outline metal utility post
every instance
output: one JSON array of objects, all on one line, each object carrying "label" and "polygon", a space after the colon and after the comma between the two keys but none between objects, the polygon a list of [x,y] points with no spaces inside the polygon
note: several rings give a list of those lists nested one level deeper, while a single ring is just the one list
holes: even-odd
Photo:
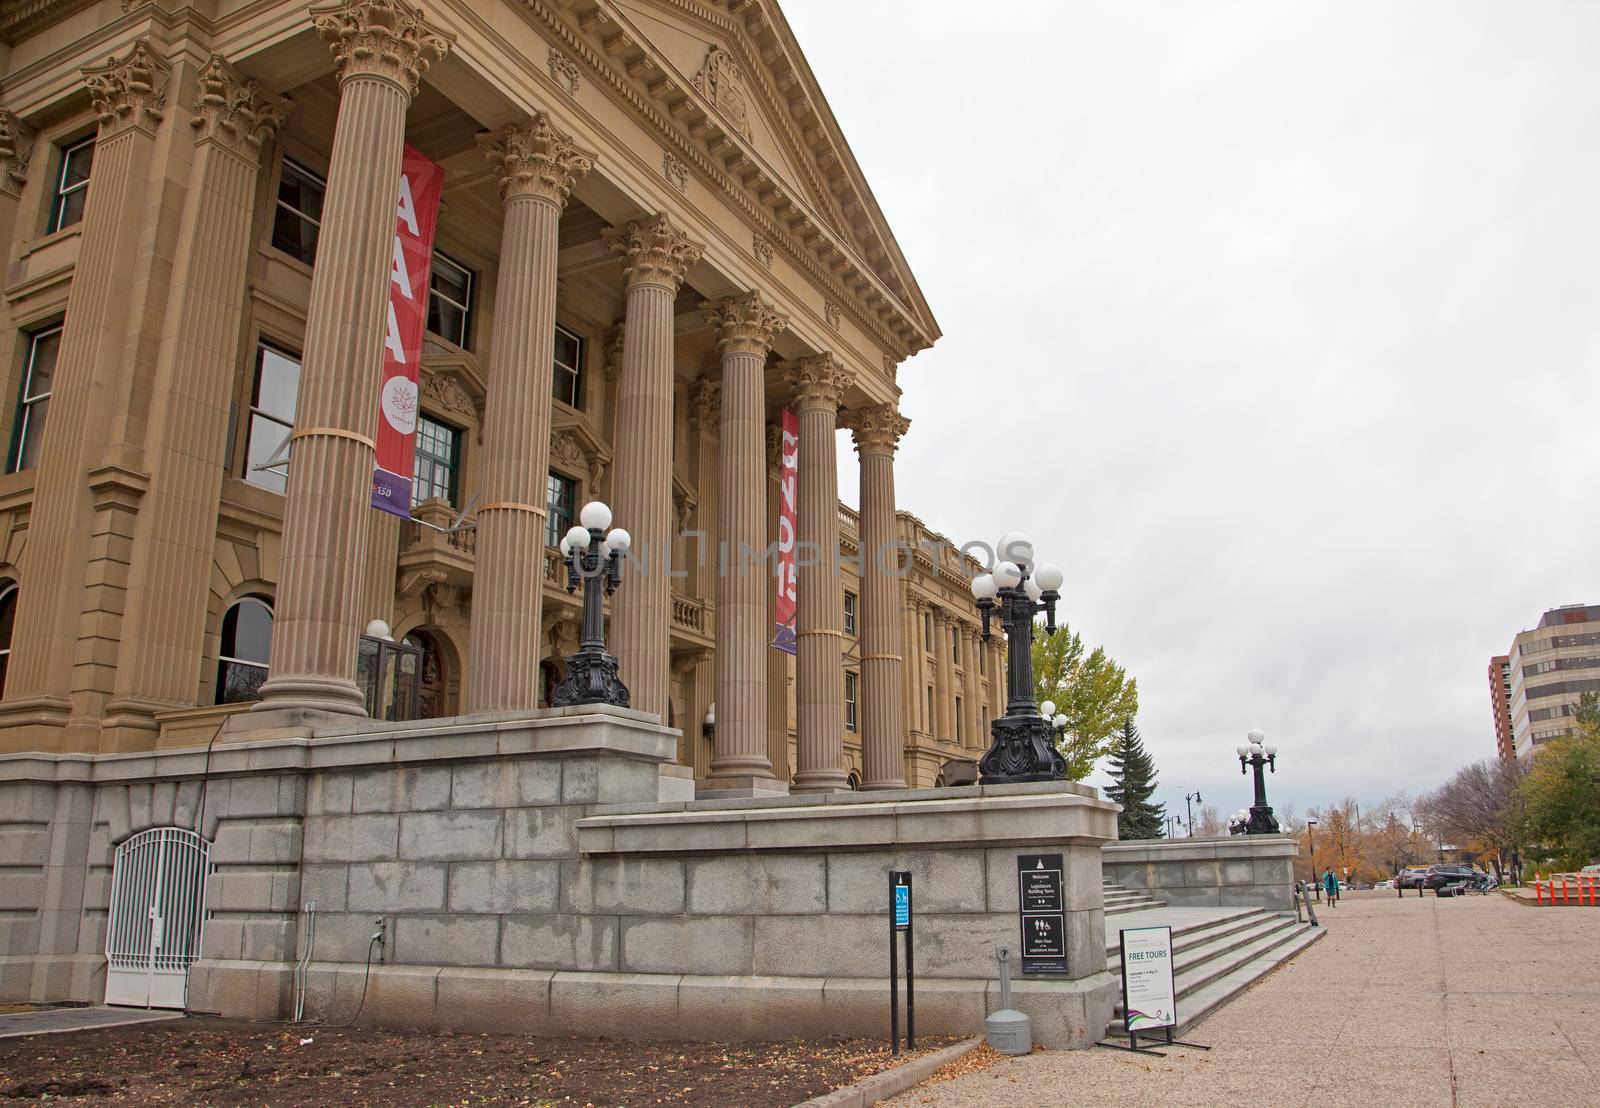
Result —
[{"label": "metal utility post", "polygon": [[1187,833],[1188,837],[1192,837],[1193,833],[1193,814],[1191,805],[1191,801],[1196,804],[1202,803],[1202,798],[1200,793],[1197,789],[1193,794],[1186,793],[1185,795],[1187,822]]}]

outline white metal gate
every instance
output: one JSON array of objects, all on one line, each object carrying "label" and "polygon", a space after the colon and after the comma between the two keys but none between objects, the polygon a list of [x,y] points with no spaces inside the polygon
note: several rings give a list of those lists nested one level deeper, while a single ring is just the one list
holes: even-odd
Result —
[{"label": "white metal gate", "polygon": [[115,851],[107,937],[107,1004],[160,1008],[185,1008],[188,967],[199,957],[205,906],[205,882],[210,871],[208,842],[193,831],[173,826],[142,831],[121,844]]}]

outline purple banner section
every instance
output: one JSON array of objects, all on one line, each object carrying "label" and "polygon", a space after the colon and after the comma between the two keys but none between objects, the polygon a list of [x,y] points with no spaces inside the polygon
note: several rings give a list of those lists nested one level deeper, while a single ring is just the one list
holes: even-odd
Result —
[{"label": "purple banner section", "polygon": [[797,634],[794,626],[778,624],[772,646],[779,650],[793,655],[797,654]]},{"label": "purple banner section", "polygon": [[372,506],[407,519],[411,518],[409,510],[411,499],[412,478],[403,476],[381,469],[374,469],[373,482]]}]

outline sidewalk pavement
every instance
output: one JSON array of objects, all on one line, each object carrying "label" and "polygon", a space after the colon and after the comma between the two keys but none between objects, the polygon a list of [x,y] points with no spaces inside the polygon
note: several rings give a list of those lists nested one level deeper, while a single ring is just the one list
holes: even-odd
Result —
[{"label": "sidewalk pavement", "polygon": [[59,1007],[0,1014],[0,1038],[112,1027],[129,1024],[181,1018],[183,1013],[176,1011],[102,1007]]},{"label": "sidewalk pavement", "polygon": [[1163,1059],[1108,1050],[1036,1052],[945,1083],[917,1086],[889,1103],[943,1108],[994,1105],[1220,1105],[1388,1108],[1471,1105],[1600,1105],[1600,909],[1530,911],[1499,896],[1401,899],[1378,891],[1346,894],[1337,909],[1318,911],[1329,934],[1185,1034],[1214,1048],[1208,1052],[1170,1048]]}]

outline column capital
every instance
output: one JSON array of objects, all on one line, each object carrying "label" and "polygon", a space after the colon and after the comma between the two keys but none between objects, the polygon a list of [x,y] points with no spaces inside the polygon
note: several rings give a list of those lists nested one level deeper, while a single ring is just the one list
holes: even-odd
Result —
[{"label": "column capital", "polygon": [[603,232],[603,238],[613,252],[623,257],[625,285],[630,288],[636,285],[657,285],[667,287],[675,296],[687,271],[703,254],[703,246],[692,241],[672,224],[666,213],[660,212],[646,220],[627,223],[626,228],[610,228]]},{"label": "column capital", "polygon": [[743,353],[765,357],[775,337],[787,327],[788,316],[780,312],[757,292],[753,291],[702,305],[706,320],[716,326],[718,348],[722,354]]},{"label": "column capital", "polygon": [[797,411],[821,410],[831,414],[836,413],[845,391],[855,381],[855,374],[830,352],[788,362],[785,368],[785,376],[793,391]]},{"label": "column capital", "polygon": [[888,404],[880,404],[850,410],[844,424],[850,428],[859,454],[894,454],[899,440],[909,430],[910,420],[900,414],[896,406]]},{"label": "column capital", "polygon": [[328,43],[336,57],[340,84],[356,77],[371,77],[389,81],[410,96],[416,95],[421,78],[432,63],[443,59],[454,45],[454,36],[431,25],[419,9],[403,0],[344,0],[340,2],[310,9],[317,33]]},{"label": "column capital", "polygon": [[142,38],[135,41],[125,58],[112,57],[105,65],[83,68],[93,108],[98,118],[101,139],[108,138],[129,127],[142,127],[153,130],[164,117],[166,97],[171,75],[171,65],[153,49],[148,39]]},{"label": "column capital", "polygon": [[35,131],[9,110],[0,108],[0,191],[15,198],[19,197],[26,180],[35,135]]},{"label": "column capital", "polygon": [[525,125],[506,125],[501,131],[479,135],[478,142],[482,154],[498,174],[502,201],[509,202],[525,195],[545,199],[560,209],[564,206],[575,183],[593,168],[595,156],[582,150],[565,134],[555,128],[546,113],[536,112]]},{"label": "column capital", "polygon": [[287,115],[290,105],[286,97],[264,94],[256,81],[243,79],[229,62],[218,55],[212,55],[197,74],[198,93],[194,117],[191,122],[197,142],[213,141],[252,162],[258,162],[260,149],[269,143]]},{"label": "column capital", "polygon": [[721,404],[721,384],[715,375],[707,374],[696,378],[690,384],[688,390],[688,422],[691,429],[715,430],[719,427]]}]

